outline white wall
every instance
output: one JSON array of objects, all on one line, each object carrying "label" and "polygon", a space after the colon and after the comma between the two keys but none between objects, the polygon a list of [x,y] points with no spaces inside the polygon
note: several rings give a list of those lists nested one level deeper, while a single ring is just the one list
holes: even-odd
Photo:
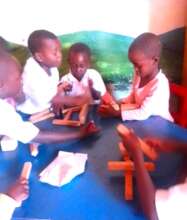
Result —
[{"label": "white wall", "polygon": [[68,33],[85,30],[97,30],[115,33],[132,36],[136,36],[143,32],[148,30],[149,0],[29,0],[5,0],[1,2],[0,25],[0,35],[6,39],[17,43],[26,44],[28,35],[34,30],[39,29],[48,29],[58,35]]}]

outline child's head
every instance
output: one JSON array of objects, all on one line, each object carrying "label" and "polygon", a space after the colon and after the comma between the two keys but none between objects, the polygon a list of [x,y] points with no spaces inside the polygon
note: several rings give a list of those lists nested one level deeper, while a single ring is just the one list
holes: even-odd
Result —
[{"label": "child's head", "polygon": [[50,32],[45,30],[37,30],[33,32],[32,32],[28,40],[28,47],[34,58],[41,64],[50,68],[51,67],[59,67],[62,61],[61,45],[59,40],[58,40],[57,36]]},{"label": "child's head", "polygon": [[83,77],[87,69],[89,68],[90,64],[91,52],[88,46],[82,43],[75,43],[77,44],[73,44],[70,48],[68,56],[68,62],[70,66],[71,72],[74,76],[75,77],[79,80]]},{"label": "child's head", "polygon": [[18,94],[21,94],[22,90],[21,73],[21,67],[19,63],[18,63],[16,59],[6,52],[1,51],[0,54],[0,98],[9,98],[9,97],[13,98],[17,97]]},{"label": "child's head", "polygon": [[159,37],[152,33],[143,33],[134,40],[130,46],[128,54],[129,60],[133,63],[136,74],[137,74],[142,78],[151,78],[158,73],[160,56],[162,47],[160,42]]}]

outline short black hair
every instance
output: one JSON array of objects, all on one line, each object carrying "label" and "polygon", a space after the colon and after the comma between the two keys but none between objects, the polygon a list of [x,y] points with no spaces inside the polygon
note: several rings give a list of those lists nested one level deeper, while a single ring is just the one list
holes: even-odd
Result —
[{"label": "short black hair", "polygon": [[33,32],[32,32],[29,37],[28,40],[28,47],[31,53],[33,54],[37,52],[41,49],[42,45],[42,41],[46,39],[55,39],[53,40],[57,39],[57,36],[51,32],[46,30],[37,30]]},{"label": "short black hair", "polygon": [[85,53],[90,59],[91,55],[91,51],[89,47],[85,44],[80,42],[74,44],[70,47],[69,52],[68,59],[70,55],[70,54],[75,53]]},{"label": "short black hair", "polygon": [[158,36],[152,33],[148,32],[147,32],[140,35],[136,38],[134,40],[130,46],[129,49],[129,54],[132,51],[137,50],[141,52],[145,55],[149,57],[153,57],[155,56],[159,58],[160,58],[162,47],[161,41],[160,40]]}]

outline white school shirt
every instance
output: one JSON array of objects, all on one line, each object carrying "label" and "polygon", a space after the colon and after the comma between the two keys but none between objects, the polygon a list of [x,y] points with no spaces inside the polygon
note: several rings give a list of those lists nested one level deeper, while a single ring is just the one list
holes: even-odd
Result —
[{"label": "white school shirt", "polygon": [[48,75],[46,72],[39,64],[34,58],[30,57],[27,61],[25,66],[24,69],[22,77],[23,83],[23,90],[26,96],[26,101],[18,106],[17,105],[17,109],[22,112],[28,114],[32,114],[45,110],[45,109],[50,107],[51,102],[52,98],[56,95],[57,91],[57,87],[59,82],[59,73],[57,68],[52,68],[50,69],[51,75]]},{"label": "white school shirt", "polygon": [[12,198],[5,194],[0,194],[0,219],[3,220],[11,220],[13,213],[16,207],[20,206],[18,205],[21,205]]},{"label": "white school shirt", "polygon": [[101,76],[96,70],[92,69],[87,69],[86,73],[84,75],[80,81],[75,78],[72,74],[73,73],[69,73],[65,75],[61,78],[61,82],[67,82],[71,84],[72,84],[72,90],[66,94],[72,96],[77,96],[83,94],[85,90],[82,88],[90,86],[89,85],[89,79],[92,80],[93,84],[93,88],[97,91],[100,92],[101,96],[102,96],[106,93],[106,89],[105,85]]},{"label": "white school shirt", "polygon": [[157,190],[156,193],[155,198],[155,202],[158,218],[160,220],[187,220],[187,179],[184,183],[173,186],[166,190]]},{"label": "white school shirt", "polygon": [[21,116],[16,112],[14,107],[5,100],[1,99],[0,100],[0,135],[4,135],[9,137],[12,139],[19,141],[23,143],[27,143],[34,139],[38,134],[39,133],[39,129],[34,125],[31,122],[27,121],[27,122],[22,120]]},{"label": "white school shirt", "polygon": [[140,80],[138,76],[134,77],[133,87],[130,96],[125,99],[129,101],[130,102],[134,101],[133,102],[140,105],[140,107],[136,109],[130,110],[126,110],[121,112],[121,116],[123,121],[128,120],[144,120],[150,117],[151,116],[160,116],[168,120],[173,121],[173,119],[169,111],[169,101],[170,95],[169,84],[168,80],[164,74],[160,71],[155,77],[154,79],[147,83],[144,87],[140,88],[139,87]]}]

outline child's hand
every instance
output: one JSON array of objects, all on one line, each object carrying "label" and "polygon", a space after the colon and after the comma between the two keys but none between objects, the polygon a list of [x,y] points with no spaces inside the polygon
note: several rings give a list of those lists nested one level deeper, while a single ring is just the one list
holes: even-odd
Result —
[{"label": "child's hand", "polygon": [[23,200],[27,199],[29,193],[29,189],[28,182],[26,179],[20,179],[18,180],[17,180],[15,184],[10,187],[7,192],[8,197],[9,196],[18,202],[22,202]]},{"label": "child's hand", "polygon": [[92,79],[88,79],[88,85],[91,90],[93,87],[93,83]]},{"label": "child's hand", "polygon": [[82,129],[81,127],[81,135],[82,137],[86,137],[100,132],[100,130],[95,124],[93,121],[88,122]]},{"label": "child's hand", "polygon": [[98,109],[98,112],[101,116],[106,117],[120,117],[121,113],[120,109],[118,110],[116,110],[112,107],[114,106],[106,105],[102,104],[104,105],[100,105]]},{"label": "child's hand", "polygon": [[62,97],[60,95],[56,95],[52,100],[51,103],[53,111],[57,117],[58,116],[59,116],[61,111],[63,110],[64,106],[62,102]]},{"label": "child's hand", "polygon": [[149,137],[151,138],[145,138],[144,140],[148,145],[152,147],[158,152],[174,152],[176,150],[172,145],[172,144],[165,140],[157,138],[153,138]]},{"label": "child's hand", "polygon": [[125,135],[125,136],[118,132],[122,139],[122,141],[127,150],[132,156],[133,157],[139,155],[143,156],[143,154],[140,147],[140,143],[137,136],[135,134],[133,130],[134,129],[129,129],[128,135]]},{"label": "child's hand", "polygon": [[66,81],[61,83],[60,84],[58,87],[58,91],[61,92],[68,92],[72,90],[72,84],[69,82]]}]

